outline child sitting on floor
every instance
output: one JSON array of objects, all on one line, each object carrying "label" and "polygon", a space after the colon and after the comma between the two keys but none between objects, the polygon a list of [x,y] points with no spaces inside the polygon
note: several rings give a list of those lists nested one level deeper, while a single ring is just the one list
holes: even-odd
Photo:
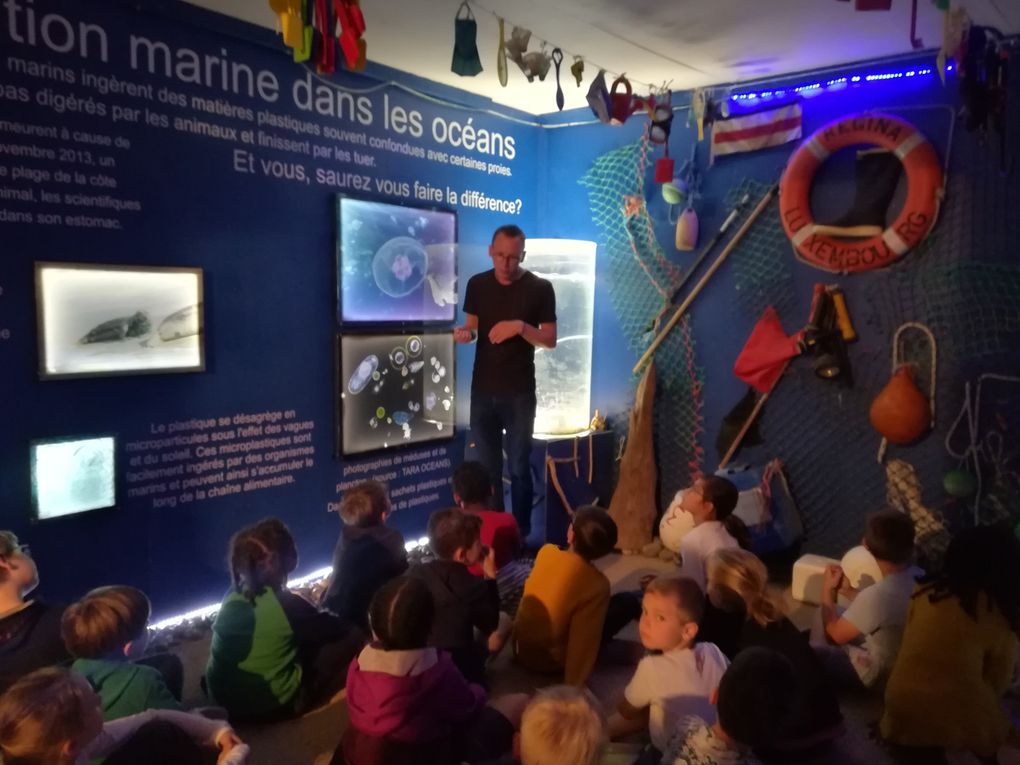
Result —
[{"label": "child sitting on floor", "polygon": [[334,553],[331,579],[319,605],[340,617],[344,622],[356,626],[367,634],[368,626],[368,606],[375,591],[387,581],[403,573],[408,566],[404,539],[400,532],[385,526],[385,520],[390,511],[390,505],[385,486],[378,481],[370,480],[358,484],[344,493],[339,510],[343,525]]},{"label": "child sitting on floor", "polygon": [[[454,501],[463,511],[478,516],[481,520],[481,545],[493,551],[496,571],[502,569],[505,565],[518,557],[521,547],[520,532],[514,516],[510,513],[490,509],[486,504],[492,493],[492,488],[487,471],[481,463],[476,461],[466,461],[455,470],[452,477]],[[472,571],[477,577],[482,575],[481,566],[473,566]]]},{"label": "child sitting on floor", "polygon": [[645,648],[656,653],[641,659],[616,712],[609,719],[609,733],[612,738],[647,727],[653,749],[641,762],[658,762],[658,754],[664,751],[671,730],[680,719],[689,715],[710,717],[710,697],[725,672],[729,661],[713,643],[694,643],[705,604],[705,597],[695,581],[687,577],[658,577],[650,582],[645,589],[639,626],[641,641]]},{"label": "child sitting on floor", "polygon": [[746,549],[750,548],[750,536],[744,523],[733,514],[739,498],[739,492],[733,483],[719,476],[708,476],[697,480],[683,495],[682,508],[692,515],[695,527],[683,537],[680,544],[681,574],[693,579],[704,592],[707,583],[706,561],[715,550],[741,547]]},{"label": "child sitting on floor", "polygon": [[347,671],[347,701],[350,721],[332,761],[349,765],[446,765],[450,763],[480,763],[500,757],[509,752],[527,697],[518,696],[504,697],[487,706],[485,689],[466,680],[447,654],[426,645],[434,619],[434,606],[428,587],[417,577],[405,575],[389,581],[374,595],[369,614],[374,641],[364,648]]},{"label": "child sitting on floor", "polygon": [[674,727],[661,762],[667,765],[751,765],[757,762],[751,753],[751,749],[775,747],[777,734],[789,712],[790,698],[788,690],[795,681],[792,668],[784,657],[774,651],[762,648],[751,648],[740,653],[724,674],[717,689],[713,691],[711,700],[716,706],[715,722],[710,724],[707,719],[693,716],[682,719]]},{"label": "child sitting on floor", "polygon": [[567,685],[583,685],[592,671],[599,652],[610,596],[609,580],[592,562],[611,552],[618,541],[616,524],[604,509],[587,505],[576,511],[567,533],[568,551],[551,544],[544,545],[537,555],[533,569],[525,584],[523,596],[515,619],[513,643],[517,661],[531,670],[549,673],[562,672]]},{"label": "child sitting on floor", "polygon": [[210,697],[237,719],[270,720],[302,713],[328,700],[343,687],[346,667],[364,643],[363,634],[331,614],[319,612],[312,604],[286,588],[288,575],[295,570],[298,560],[295,543],[285,524],[272,517],[238,532],[231,540],[229,556],[232,585],[214,621],[210,653],[205,679]]},{"label": "child sitting on floor", "polygon": [[796,678],[796,684],[790,688],[792,711],[778,738],[776,751],[757,751],[758,757],[782,763],[794,756],[807,755],[821,750],[843,733],[843,721],[836,693],[825,674],[820,660],[807,639],[781,611],[769,592],[766,566],[753,553],[739,549],[725,549],[714,552],[708,562],[708,594],[705,614],[701,622],[698,639],[713,642],[732,660],[743,651],[753,647],[770,648],[789,659]]},{"label": "child sitting on floor", "polygon": [[598,765],[607,746],[606,721],[600,708],[588,692],[569,686],[553,686],[539,691],[528,704],[522,717],[519,744],[521,765]]},{"label": "child sitting on floor", "polygon": [[9,531],[0,531],[0,694],[20,677],[40,668],[59,664],[69,659],[60,631],[60,622],[64,607],[27,598],[39,584],[38,570],[30,555],[28,545],[21,544],[16,535]]},{"label": "child sitting on floor", "polygon": [[168,710],[152,710],[104,724],[100,699],[84,677],[64,669],[48,668],[39,670],[19,680],[0,697],[0,760],[11,765],[84,765],[97,758],[104,758],[104,765],[180,765],[184,763],[231,765],[243,765],[248,750],[226,722],[206,719],[198,715]]},{"label": "child sitting on floor", "polygon": [[164,678],[155,667],[132,663],[144,651],[147,641],[147,626],[151,608],[148,597],[141,590],[127,586],[110,586],[93,590],[80,600],[67,608],[62,619],[62,632],[66,647],[75,659],[71,669],[85,677],[101,698],[104,718],[109,721],[139,713],[149,709],[181,709],[180,703],[168,687]]},{"label": "child sitting on floor", "polygon": [[[450,652],[455,664],[468,681],[484,685],[484,665],[490,653],[496,654],[503,648],[511,626],[509,617],[499,612],[499,595],[495,578],[494,550],[484,551],[480,538],[481,518],[454,508],[433,512],[428,523],[430,546],[436,558],[413,569],[412,573],[424,581],[432,595],[436,613],[428,645]],[[481,580],[469,573],[468,566],[482,564],[484,576]]]},{"label": "child sitting on floor", "polygon": [[861,590],[847,609],[841,615],[835,603],[844,577],[839,565],[829,566],[824,573],[821,610],[822,623],[827,640],[840,649],[822,651],[828,669],[837,681],[843,684],[872,687],[881,686],[894,664],[905,626],[910,598],[916,583],[916,571],[911,567],[914,551],[914,528],[912,520],[903,513],[891,509],[870,514],[867,519],[863,544],[875,558],[884,577],[880,581]]}]

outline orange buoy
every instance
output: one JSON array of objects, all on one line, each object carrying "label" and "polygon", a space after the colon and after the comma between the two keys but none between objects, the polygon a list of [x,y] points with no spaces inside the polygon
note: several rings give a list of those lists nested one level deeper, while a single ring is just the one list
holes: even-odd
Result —
[{"label": "orange buoy", "polygon": [[869,414],[870,421],[875,430],[891,443],[899,445],[911,443],[927,432],[931,423],[931,410],[929,400],[915,384],[911,370],[911,365],[905,364],[897,368],[889,382],[877,396],[872,403]]}]

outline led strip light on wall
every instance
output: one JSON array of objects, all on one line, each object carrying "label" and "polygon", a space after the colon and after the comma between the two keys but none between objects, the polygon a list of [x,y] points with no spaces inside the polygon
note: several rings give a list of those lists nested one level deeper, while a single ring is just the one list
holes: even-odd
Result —
[{"label": "led strip light on wall", "polygon": [[[220,607],[221,603],[215,603],[163,619],[148,626],[149,632],[160,632],[177,627],[186,622],[205,619],[215,616]],[[313,585],[323,580],[331,574],[332,566],[317,569],[300,577],[288,580],[287,586],[292,589]],[[428,537],[422,537],[416,540],[412,540],[405,543],[405,551],[410,552],[428,545]]]},{"label": "led strip light on wall", "polygon": [[[772,88],[733,94],[728,97],[732,101],[745,104],[796,95],[808,96],[878,82],[931,76],[937,72],[934,67],[912,67],[899,70],[849,74],[823,81],[816,81],[795,86]],[[954,72],[954,65],[951,61],[946,67],[946,73]]]}]

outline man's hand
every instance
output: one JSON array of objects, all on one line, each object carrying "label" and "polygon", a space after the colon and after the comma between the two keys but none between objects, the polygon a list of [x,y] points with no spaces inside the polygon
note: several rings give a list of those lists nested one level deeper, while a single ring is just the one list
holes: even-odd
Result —
[{"label": "man's hand", "polygon": [[504,320],[495,324],[489,332],[489,339],[491,343],[498,344],[522,334],[524,330],[524,324],[523,320]]},{"label": "man's hand", "polygon": [[464,344],[473,342],[476,336],[474,330],[469,328],[466,326],[460,326],[453,329],[453,338],[456,343]]}]

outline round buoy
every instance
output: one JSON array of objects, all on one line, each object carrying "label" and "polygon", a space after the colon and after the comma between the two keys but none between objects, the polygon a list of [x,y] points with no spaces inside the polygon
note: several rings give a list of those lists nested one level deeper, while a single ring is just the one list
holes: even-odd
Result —
[{"label": "round buoy", "polygon": [[943,484],[945,492],[954,498],[965,499],[972,496],[977,489],[977,480],[973,474],[963,469],[955,469],[946,473],[943,480]]}]

